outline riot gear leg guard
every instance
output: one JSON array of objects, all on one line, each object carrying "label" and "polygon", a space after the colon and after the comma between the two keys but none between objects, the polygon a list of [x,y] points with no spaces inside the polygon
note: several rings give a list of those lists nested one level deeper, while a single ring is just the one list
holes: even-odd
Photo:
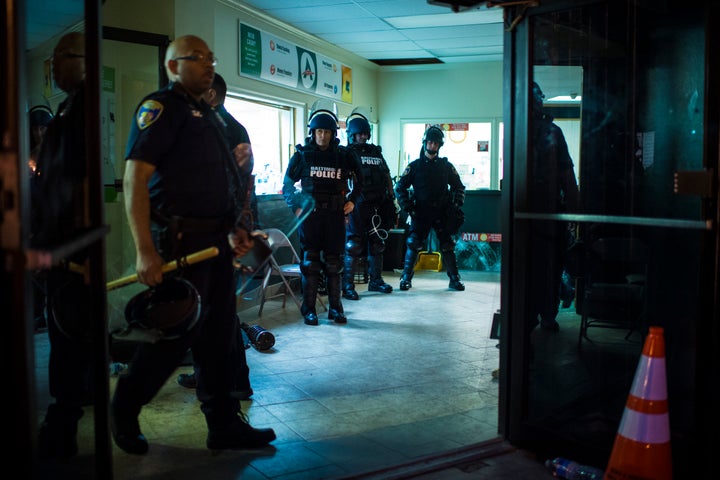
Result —
[{"label": "riot gear leg guard", "polygon": [[382,277],[382,273],[383,257],[382,252],[374,255],[369,256],[369,276],[368,291],[374,291],[384,293],[391,293],[393,289],[391,285],[387,284]]},{"label": "riot gear leg guard", "polygon": [[327,286],[328,292],[328,299],[330,306],[328,313],[328,318],[338,323],[347,323],[347,321],[341,301],[341,283],[340,272],[342,269],[342,264],[339,256],[334,256],[327,255],[326,260]]},{"label": "riot gear leg guard", "polygon": [[406,291],[413,287],[411,281],[414,274],[414,269],[416,261],[417,261],[418,253],[417,251],[410,248],[408,248],[405,255],[403,272],[400,279],[400,290]]},{"label": "riot gear leg guard", "polygon": [[301,308],[301,312],[304,318],[304,323],[308,325],[318,325],[318,319],[315,307],[316,303],[322,265],[319,257],[319,253],[315,252],[305,252],[304,259],[301,265],[302,277],[302,286],[303,300]]},{"label": "riot gear leg guard", "polygon": [[449,283],[449,288],[459,291],[465,291],[465,285],[461,282],[460,277],[457,265],[456,256],[453,250],[442,251],[442,259],[444,263],[446,268],[447,274],[450,280]]},{"label": "riot gear leg guard", "polygon": [[359,295],[355,289],[354,278],[355,258],[349,254],[346,254],[344,260],[343,280],[342,297],[351,300],[359,300]]}]

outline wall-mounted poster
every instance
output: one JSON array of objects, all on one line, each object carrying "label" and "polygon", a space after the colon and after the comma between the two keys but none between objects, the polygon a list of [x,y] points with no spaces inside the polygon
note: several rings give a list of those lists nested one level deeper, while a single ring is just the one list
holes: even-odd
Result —
[{"label": "wall-mounted poster", "polygon": [[239,31],[240,75],[246,76],[291,88],[350,103],[352,102],[352,69],[331,58],[316,53],[296,45],[284,39],[238,21]]}]

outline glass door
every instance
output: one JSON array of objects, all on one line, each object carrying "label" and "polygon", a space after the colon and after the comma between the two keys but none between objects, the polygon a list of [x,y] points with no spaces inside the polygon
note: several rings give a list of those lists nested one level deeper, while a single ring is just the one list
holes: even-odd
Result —
[{"label": "glass door", "polygon": [[[673,461],[676,469],[700,455],[712,442],[705,426],[713,391],[705,379],[718,377],[710,365],[717,365],[717,317],[717,195],[712,172],[718,172],[717,129],[717,108],[710,102],[713,78],[705,68],[718,51],[705,37],[713,15],[703,6],[675,9],[652,2],[629,2],[558,3],[535,9],[512,36],[516,63],[509,69],[515,103],[505,111],[515,119],[505,152],[512,151],[512,165],[505,165],[505,178],[513,178],[507,199],[511,220],[503,238],[512,238],[506,250],[503,309],[509,321],[510,335],[502,341],[509,372],[503,392],[509,409],[506,426],[510,440],[549,458],[561,456],[602,468],[607,464],[649,327],[663,327],[666,350],[667,385]],[[571,131],[560,121],[571,119]]]}]

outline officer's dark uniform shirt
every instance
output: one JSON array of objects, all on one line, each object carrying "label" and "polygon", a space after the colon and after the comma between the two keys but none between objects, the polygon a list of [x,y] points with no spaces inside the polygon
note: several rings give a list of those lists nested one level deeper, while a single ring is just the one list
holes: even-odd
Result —
[{"label": "officer's dark uniform shirt", "polygon": [[33,180],[34,185],[32,203],[32,234],[31,243],[36,247],[44,247],[57,246],[61,243],[70,239],[84,227],[84,196],[83,191],[86,172],[84,86],[71,94],[60,104],[57,114],[50,123],[46,132],[38,158],[36,176]]},{"label": "officer's dark uniform shirt", "polygon": [[[217,105],[214,109],[219,118],[220,123],[224,128],[226,140],[231,151],[239,144],[244,143],[251,144],[249,135],[245,127],[232,116],[223,105]],[[257,197],[253,186],[251,194],[251,208],[254,222],[253,229],[261,229],[258,212]],[[251,154],[246,171],[241,172],[244,181],[248,182],[252,180],[254,183],[254,179],[250,177],[254,168],[254,158]]]},{"label": "officer's dark uniform shirt", "polygon": [[540,118],[534,119],[533,128],[533,146],[532,181],[531,188],[533,208],[540,211],[553,212],[559,212],[564,211],[562,205],[564,193],[562,189],[561,177],[568,171],[572,171],[574,167],[565,138],[561,129],[552,121],[554,117],[544,114]]},{"label": "officer's dark uniform shirt", "polygon": [[373,144],[365,144],[355,143],[349,145],[347,148],[355,152],[359,158],[363,175],[363,201],[368,204],[376,205],[393,197],[393,193],[389,190],[391,183],[390,171],[383,156],[381,147]]},{"label": "officer's dark uniform shirt", "polygon": [[[450,163],[446,157],[437,157],[431,160],[423,155],[423,158],[416,159],[408,165],[396,184],[395,189],[399,204],[408,211],[415,211],[420,214],[427,209],[441,209],[447,206],[456,198],[455,203],[463,204],[465,188],[455,167]],[[409,189],[412,185],[413,189],[413,199],[411,204],[409,196]]]},{"label": "officer's dark uniform shirt", "polygon": [[138,108],[130,132],[125,158],[148,162],[156,167],[149,183],[151,206],[167,216],[175,215],[184,217],[207,218],[235,218],[238,211],[236,200],[238,191],[245,191],[240,184],[231,185],[238,170],[224,136],[224,128],[208,104],[196,101],[182,90],[179,85],[172,83],[165,88],[145,97]]},{"label": "officer's dark uniform shirt", "polygon": [[[358,158],[343,147],[339,145],[339,141],[336,137],[325,151],[320,150],[312,140],[308,140],[304,146],[296,145],[296,152],[290,160],[283,183],[283,194],[289,207],[294,211],[305,207],[304,196],[311,195],[315,200],[315,205],[317,209],[342,210],[345,202],[345,196],[348,189],[348,181],[354,172],[353,188],[347,196],[347,200],[356,203],[362,192],[363,180]],[[297,195],[294,186],[297,181],[301,181],[301,194]]]},{"label": "officer's dark uniform shirt", "polygon": [[236,120],[227,110],[223,105],[216,105],[215,110],[220,116],[226,127],[226,135],[228,142],[233,148],[241,143],[250,143],[250,139],[245,127]]}]

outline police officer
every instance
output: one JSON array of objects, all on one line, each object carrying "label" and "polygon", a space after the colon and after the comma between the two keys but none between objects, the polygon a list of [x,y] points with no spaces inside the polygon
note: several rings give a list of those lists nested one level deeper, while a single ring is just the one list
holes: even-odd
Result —
[{"label": "police officer", "polygon": [[[362,191],[363,177],[357,156],[339,144],[337,137],[337,116],[330,109],[318,108],[311,114],[308,126],[309,136],[303,145],[296,145],[296,151],[290,160],[283,182],[283,195],[288,205],[298,217],[302,215],[309,195],[314,201],[313,210],[299,227],[298,232],[303,255],[301,264],[303,299],[301,310],[306,325],[319,325],[315,306],[321,272],[325,272],[329,305],[328,319],[344,325],[347,321],[341,301],[341,278],[345,238],[345,215],[352,212]],[[296,181],[301,181],[301,191],[296,191]],[[354,175],[352,190],[349,186],[350,175]]]},{"label": "police officer", "polygon": [[[449,288],[460,291],[464,290],[465,286],[460,280],[454,248],[456,243],[452,236],[456,234],[464,219],[461,208],[465,197],[465,188],[455,167],[444,157],[439,157],[439,149],[444,143],[444,132],[437,126],[431,126],[425,131],[419,158],[409,164],[395,185],[395,192],[399,203],[412,219],[409,232],[403,272],[400,281],[400,290],[406,291],[412,287],[411,282],[418,253],[423,248],[431,229],[434,229],[440,244],[442,260],[449,278]],[[410,190],[412,186],[412,197]]]},{"label": "police officer", "polygon": [[171,83],[166,87],[147,96],[137,108],[127,145],[124,191],[128,218],[136,249],[136,269],[139,281],[151,287],[163,282],[162,265],[171,259],[213,246],[219,249],[218,257],[185,267],[183,275],[199,292],[202,306],[201,315],[196,327],[185,335],[155,343],[143,343],[138,346],[127,373],[118,379],[111,405],[111,429],[116,444],[127,453],[145,454],[149,444],[140,430],[138,418],[142,407],[154,397],[191,347],[197,378],[197,396],[208,427],[207,447],[211,449],[257,448],[265,446],[276,438],[273,429],[257,429],[250,426],[241,414],[239,400],[231,395],[233,359],[237,327],[233,258],[245,254],[251,247],[250,226],[243,220],[249,209],[246,201],[249,185],[243,178],[225,139],[223,127],[203,97],[213,81],[216,60],[205,41],[189,34],[178,38],[169,45],[165,59],[166,70]]},{"label": "police officer", "polygon": [[[574,167],[563,132],[554,122],[552,117],[543,110],[544,95],[539,85],[533,81],[532,90],[532,162],[531,166],[533,174],[530,186],[530,194],[533,207],[539,211],[552,213],[577,212],[580,208],[579,191],[574,171]],[[529,307],[528,330],[532,330],[539,324],[542,329],[554,332],[560,331],[557,319],[563,271],[568,244],[568,224],[564,222],[533,220],[531,224],[533,234],[529,275],[532,286]]]},{"label": "police officer", "polygon": [[363,253],[367,252],[369,278],[368,291],[392,293],[392,287],[382,279],[383,255],[387,231],[395,226],[397,213],[399,206],[395,200],[391,175],[380,146],[368,143],[371,134],[370,125],[366,117],[359,113],[353,113],[346,122],[346,129],[349,149],[357,153],[360,159],[363,175],[363,190],[354,209],[350,214],[348,220],[343,281],[343,297],[350,300],[359,300],[359,295],[355,289],[354,280],[355,264]]},{"label": "police officer", "polygon": [[[61,245],[85,230],[84,218],[86,173],[85,126],[85,36],[77,31],[62,37],[56,45],[53,54],[53,76],[57,85],[68,95],[58,108],[58,114],[49,122],[38,156],[32,192],[32,229],[31,244],[35,248],[48,250]],[[56,266],[45,272],[48,316],[47,320],[50,349],[48,368],[50,395],[56,400],[49,406],[39,433],[39,455],[44,460],[63,460],[78,454],[77,425],[84,412],[82,407],[89,403],[92,354],[92,345],[86,334],[90,326],[90,313],[87,300],[91,293],[82,275],[62,266]],[[82,265],[88,257],[88,251],[84,249],[65,259]]]},{"label": "police officer", "polygon": [[[224,105],[227,92],[227,85],[223,77],[216,72],[211,88],[203,95],[203,99],[210,105],[219,118],[219,122],[224,126],[225,136],[230,149],[232,150],[241,173],[245,177],[245,181],[253,182],[251,197],[251,207],[253,223],[253,230],[257,230],[261,227],[258,222],[258,211],[253,179],[251,177],[254,163],[250,139],[245,127],[234,118],[227,110]],[[244,351],[236,356],[236,389],[234,394],[241,400],[248,400],[254,393],[250,384],[249,369]],[[189,374],[185,373],[178,374],[177,383],[186,388],[196,388],[198,383],[194,372]],[[244,340],[240,338],[237,347],[244,349]],[[240,329],[237,334],[241,334]],[[239,270],[235,273],[239,274]]]}]

